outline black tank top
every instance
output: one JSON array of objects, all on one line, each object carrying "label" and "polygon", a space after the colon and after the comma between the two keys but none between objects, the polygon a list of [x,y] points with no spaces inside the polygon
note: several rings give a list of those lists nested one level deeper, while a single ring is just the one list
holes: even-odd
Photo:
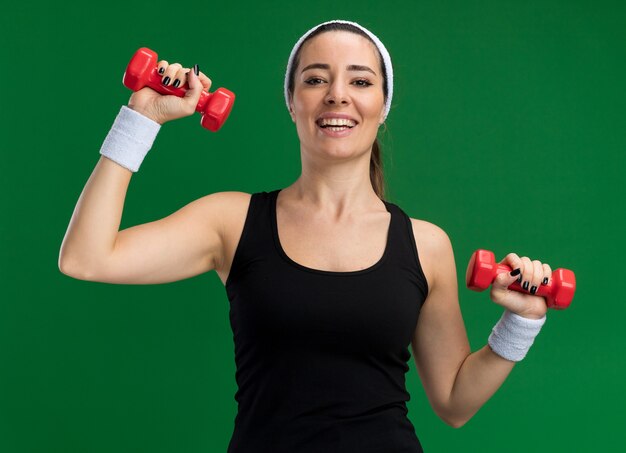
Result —
[{"label": "black tank top", "polygon": [[244,226],[225,287],[230,304],[230,319],[235,348],[238,411],[228,453],[416,453],[422,451],[405,403],[410,397],[405,386],[405,375],[411,355],[408,349],[415,329],[420,309],[428,293],[428,287],[420,263],[409,217],[395,204],[384,201],[391,218],[385,251],[381,259],[369,268],[347,272],[324,271],[305,267],[290,259],[282,249],[277,232],[276,209],[277,190],[252,194]]}]

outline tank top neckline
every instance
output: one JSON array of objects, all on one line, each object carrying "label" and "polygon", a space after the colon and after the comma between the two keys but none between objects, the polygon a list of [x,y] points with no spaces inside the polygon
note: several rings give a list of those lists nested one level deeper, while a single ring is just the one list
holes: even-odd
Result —
[{"label": "tank top neckline", "polygon": [[395,215],[388,202],[384,200],[382,200],[387,210],[390,214],[390,220],[387,231],[387,235],[384,252],[378,261],[372,265],[364,269],[352,271],[333,271],[311,268],[300,264],[290,258],[286,253],[282,247],[278,233],[277,220],[277,201],[278,193],[283,189],[278,189],[270,192],[270,213],[274,243],[277,252],[288,264],[298,269],[315,274],[333,276],[358,276],[376,270],[382,266],[390,252],[392,230]]}]

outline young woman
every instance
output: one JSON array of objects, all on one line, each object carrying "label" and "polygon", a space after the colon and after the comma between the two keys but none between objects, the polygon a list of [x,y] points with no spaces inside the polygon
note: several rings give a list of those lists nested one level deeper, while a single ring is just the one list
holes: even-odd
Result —
[{"label": "young woman", "polygon": [[[376,36],[355,22],[331,21],[312,28],[299,39],[290,54],[285,80],[285,99],[300,140],[301,174],[290,186],[265,193],[221,192],[199,198],[164,219],[118,231],[128,182],[149,149],[163,123],[192,114],[202,90],[208,90],[212,82],[194,66],[194,72],[176,63],[158,62],[164,84],[189,85],[187,97],[162,96],[148,87],[134,93],[120,112],[101,149],[102,156],[79,198],[61,249],[60,271],[78,279],[125,284],[151,284],[175,281],[213,270],[219,274],[231,304],[230,321],[234,333],[238,412],[228,452],[422,452],[413,424],[407,418],[405,378],[411,345],[416,366],[432,408],[447,424],[458,428],[468,421],[500,386],[518,360],[523,358],[545,320],[546,300],[533,294],[551,277],[549,265],[510,252],[502,261],[515,271],[497,276],[489,297],[506,310],[483,348],[471,353],[459,306],[456,270],[451,242],[440,226],[408,216],[400,207],[384,199],[384,184],[377,133],[389,112],[393,91],[393,70],[388,52]],[[523,283],[526,294],[507,290],[516,279]]]}]

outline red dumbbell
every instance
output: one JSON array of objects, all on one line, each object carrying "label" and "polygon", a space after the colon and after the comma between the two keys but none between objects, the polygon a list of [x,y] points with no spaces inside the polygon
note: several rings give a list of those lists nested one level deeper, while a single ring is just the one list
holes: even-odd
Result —
[{"label": "red dumbbell", "polygon": [[[496,263],[494,253],[486,250],[478,249],[473,253],[469,262],[466,274],[466,284],[469,289],[477,291],[482,291],[490,286],[498,274],[505,272],[511,272],[512,269],[507,265]],[[547,285],[540,285],[537,289],[536,295],[545,297],[548,307],[555,309],[564,309],[569,306],[573,298],[576,287],[575,275],[571,270],[561,268],[554,270]],[[516,281],[507,288],[512,290],[527,293],[529,293]]]},{"label": "red dumbbell", "polygon": [[[162,85],[161,81],[162,77],[158,72],[157,65],[157,53],[143,46],[135,52],[128,65],[123,77],[123,84],[133,91],[137,91],[147,86],[162,94],[184,97],[189,87],[187,83],[177,88]],[[214,132],[219,130],[228,117],[234,103],[235,97],[234,93],[224,88],[218,88],[213,94],[202,91],[199,101],[196,107],[196,111],[202,113],[201,126]]]}]

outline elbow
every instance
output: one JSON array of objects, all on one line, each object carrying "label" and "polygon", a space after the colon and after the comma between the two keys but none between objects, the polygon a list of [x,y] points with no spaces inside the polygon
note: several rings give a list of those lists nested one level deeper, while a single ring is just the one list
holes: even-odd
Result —
[{"label": "elbow", "polygon": [[77,278],[75,273],[76,269],[81,268],[76,264],[76,259],[71,256],[68,252],[66,244],[64,239],[59,252],[57,264],[58,268],[61,273],[70,277]]},{"label": "elbow", "polygon": [[440,417],[446,424],[453,428],[460,428],[466,424],[469,419],[464,419],[445,417],[447,418],[441,417]]},{"label": "elbow", "polygon": [[78,279],[81,279],[77,274],[75,267],[74,267],[66,261],[60,260],[59,259],[58,265],[59,271],[63,274],[70,277]]},{"label": "elbow", "polygon": [[62,254],[60,255],[59,256],[58,263],[57,263],[59,271],[63,274],[69,276],[73,276],[72,274],[72,270],[70,269],[71,265],[69,263],[67,258],[65,258]]},{"label": "elbow", "polygon": [[460,428],[463,426],[472,418],[473,414],[461,414],[447,411],[440,410],[435,412],[441,420],[449,426],[453,428]]},{"label": "elbow", "polygon": [[60,254],[58,262],[58,268],[61,273],[68,276],[76,279],[81,280],[89,281],[91,278],[85,270],[85,267],[71,259],[67,258]]}]

